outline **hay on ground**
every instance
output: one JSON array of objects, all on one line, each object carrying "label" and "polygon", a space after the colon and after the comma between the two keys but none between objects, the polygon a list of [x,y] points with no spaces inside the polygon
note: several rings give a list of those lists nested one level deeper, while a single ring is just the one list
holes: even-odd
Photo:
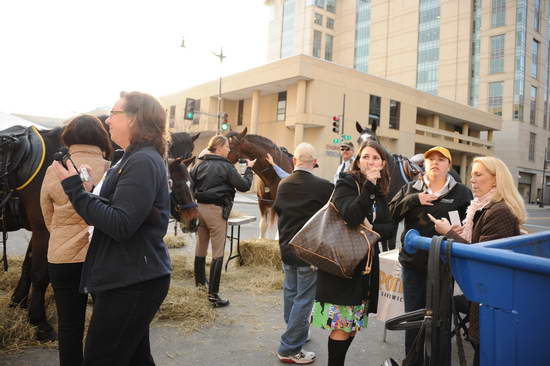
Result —
[{"label": "hay on ground", "polygon": [[21,272],[21,268],[23,261],[23,259],[19,257],[13,257],[9,259],[9,265],[7,273],[0,269],[0,292],[12,292],[16,287],[20,277]]},{"label": "hay on ground", "polygon": [[164,241],[168,249],[177,248],[181,248],[187,245],[187,243],[186,238],[182,235],[173,235],[169,234],[164,237]]},{"label": "hay on ground", "polygon": [[277,240],[259,239],[253,239],[251,240],[244,240],[240,242],[240,250],[245,266],[264,266],[269,267],[275,270],[280,270],[282,266],[279,244]]},{"label": "hay on ground", "polygon": [[192,258],[184,255],[171,255],[172,268],[172,272],[171,276],[172,280],[181,281],[188,281],[186,280],[194,281],[194,274]]},{"label": "hay on ground", "polygon": [[[9,307],[12,288],[0,296],[0,354],[11,354],[20,352],[26,348],[38,346],[49,348],[53,348],[57,347],[57,342],[40,343],[36,339],[36,328],[29,323],[28,318],[28,310],[18,307]],[[46,316],[49,323],[57,329],[56,312],[52,290],[49,288],[45,295]]]},{"label": "hay on ground", "polygon": [[281,290],[283,287],[283,273],[281,269],[275,271],[272,267],[255,266],[245,267],[247,266],[242,266],[231,269],[222,275],[222,288],[227,286],[227,288],[240,292],[247,291],[253,292],[258,294],[271,292],[275,290]]},{"label": "hay on ground", "polygon": [[189,286],[182,286],[172,283],[167,296],[160,308],[156,316],[156,321],[160,322],[164,325],[175,327],[181,330],[185,333],[189,333],[208,325],[216,319],[216,313],[211,304],[207,298],[207,294],[205,290]]}]

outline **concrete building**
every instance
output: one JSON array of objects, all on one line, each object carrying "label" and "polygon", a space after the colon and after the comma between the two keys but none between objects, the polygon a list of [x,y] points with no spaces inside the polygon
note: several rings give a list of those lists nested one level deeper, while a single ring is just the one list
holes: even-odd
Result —
[{"label": "concrete building", "polygon": [[[338,144],[333,144],[332,116],[344,114],[344,134],[350,135],[354,142],[359,135],[355,127],[355,121],[366,127],[370,119],[381,123],[377,133],[389,151],[409,156],[426,150],[430,146],[443,145],[451,150],[455,167],[465,181],[472,158],[477,155],[492,155],[494,148],[493,140],[494,132],[501,128],[501,119],[497,116],[442,97],[432,95],[404,85],[306,55],[298,55],[269,63],[260,67],[223,78],[222,111],[226,112],[232,129],[240,131],[246,127],[250,133],[266,136],[280,146],[286,146],[291,152],[298,143],[305,141],[314,144],[320,156],[319,175],[331,179],[339,163]],[[196,132],[217,130],[218,81],[214,81],[159,98],[167,110],[172,131]],[[184,120],[185,101],[188,97],[198,101],[200,111],[193,120]],[[200,152],[213,132],[202,134],[195,151]],[[345,110],[343,114],[343,99],[346,95]]]},{"label": "concrete building", "polygon": [[[545,149],[550,146],[548,102],[548,80],[550,1],[541,0],[267,0],[270,11],[268,62],[298,54],[310,55],[402,84],[501,116],[503,121],[502,130],[494,135],[495,154],[508,163],[522,193],[527,201],[534,201],[541,191]],[[545,202],[550,201],[550,191],[545,193]],[[550,174],[546,180],[550,185]]]}]

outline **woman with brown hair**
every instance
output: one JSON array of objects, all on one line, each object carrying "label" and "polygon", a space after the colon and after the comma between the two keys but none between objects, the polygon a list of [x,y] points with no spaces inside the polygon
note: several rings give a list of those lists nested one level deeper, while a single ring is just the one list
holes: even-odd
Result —
[{"label": "woman with brown hair", "polygon": [[[371,274],[363,274],[368,258],[364,258],[357,268],[352,279],[344,279],[319,270],[318,275],[316,296],[312,317],[312,326],[331,330],[328,341],[328,366],[339,366],[344,365],[346,354],[357,331],[366,326],[368,313],[377,313],[379,278],[378,244],[374,243]],[[351,227],[356,227],[368,220],[367,226],[372,223],[373,230],[380,234],[382,241],[392,236],[393,225],[386,198],[389,187],[389,173],[387,165],[387,156],[383,148],[375,141],[369,141],[361,146],[348,173],[342,173],[336,184],[333,201],[343,220]]]},{"label": "woman with brown hair", "polygon": [[[83,264],[89,245],[88,225],[75,211],[55,174],[53,167],[48,167],[42,186],[40,197],[42,211],[45,223],[50,233],[48,248],[48,271],[55,297],[58,321],[59,345],[59,355],[60,365],[81,365],[83,358],[83,338],[87,298],[87,294],[79,293],[79,288]],[[99,119],[91,115],[81,115],[72,119],[64,129],[61,135],[61,142],[67,147],[72,160],[79,166],[86,166],[90,168],[92,182],[98,182],[110,165],[108,158],[112,151],[108,133]]]},{"label": "woman with brown hair", "polygon": [[208,299],[214,307],[221,307],[229,305],[229,301],[219,296],[219,290],[227,230],[227,221],[232,207],[236,189],[242,192],[247,192],[251,188],[253,174],[252,168],[257,160],[247,161],[247,167],[242,177],[227,157],[230,151],[228,139],[220,134],[211,138],[208,144],[207,153],[198,159],[202,162],[195,166],[191,173],[191,177],[194,183],[194,194],[198,203],[199,217],[198,238],[195,253],[194,269],[196,285],[203,286],[207,285],[205,270],[205,261],[210,241],[212,245],[212,260],[210,270],[210,279],[208,283]]},{"label": "woman with brown hair", "polygon": [[86,192],[74,166],[68,161],[66,170],[58,161],[53,163],[54,169],[76,212],[95,228],[83,268],[80,286],[81,291],[93,294],[95,300],[84,352],[83,366],[98,365],[155,365],[150,351],[149,326],[167,294],[170,282],[171,262],[163,238],[167,231],[170,205],[167,174],[163,159],[167,148],[167,131],[165,110],[153,96],[138,92],[132,92],[121,96],[114,106],[107,121],[112,140],[124,149],[125,153],[120,162],[107,172],[99,196]]}]

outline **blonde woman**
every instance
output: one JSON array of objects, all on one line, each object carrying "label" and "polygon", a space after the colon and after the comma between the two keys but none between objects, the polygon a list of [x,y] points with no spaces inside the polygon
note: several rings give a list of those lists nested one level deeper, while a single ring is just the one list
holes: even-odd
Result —
[{"label": "blonde woman", "polygon": [[[202,161],[194,167],[191,173],[191,177],[194,183],[194,194],[198,202],[199,216],[198,238],[195,252],[194,269],[196,286],[208,286],[208,298],[214,307],[221,307],[229,305],[229,301],[219,296],[219,291],[227,227],[227,220],[234,200],[235,190],[246,192],[251,188],[253,174],[252,168],[257,160],[247,160],[247,168],[242,177],[233,164],[227,159],[230,149],[228,140],[225,136],[217,135],[210,139],[206,153],[198,159]],[[207,254],[209,242],[212,242],[212,260],[210,270],[210,282],[206,281],[205,266],[205,259]]]},{"label": "blonde woman", "polygon": [[[520,235],[520,226],[526,221],[526,212],[523,200],[516,187],[509,169],[500,159],[493,157],[479,157],[474,159],[470,180],[474,197],[467,209],[466,219],[463,226],[452,226],[446,218],[436,219],[431,215],[430,219],[434,222],[436,231],[460,242],[475,243]],[[474,358],[474,365],[479,365],[479,304],[473,304],[470,308],[470,327],[469,336],[474,343],[476,350]]]}]

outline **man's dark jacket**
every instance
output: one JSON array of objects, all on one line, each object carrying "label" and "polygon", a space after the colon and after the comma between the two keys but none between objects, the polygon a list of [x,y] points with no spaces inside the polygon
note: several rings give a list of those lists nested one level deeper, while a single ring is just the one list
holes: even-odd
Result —
[{"label": "man's dark jacket", "polygon": [[300,170],[296,170],[289,176],[281,181],[279,185],[276,199],[273,207],[278,215],[279,240],[282,259],[283,263],[295,266],[307,266],[309,265],[296,257],[289,247],[288,243],[312,216],[328,202],[333,190],[333,184],[306,171]]},{"label": "man's dark jacket", "polygon": [[437,200],[433,201],[433,205],[421,205],[419,199],[419,194],[426,191],[426,187],[424,181],[420,179],[403,186],[401,190],[395,195],[389,205],[390,210],[394,220],[397,223],[404,219],[405,225],[401,240],[403,244],[399,254],[399,261],[405,267],[414,269],[419,271],[425,273],[427,268],[428,252],[421,250],[414,254],[409,254],[403,249],[404,245],[404,237],[407,231],[411,229],[419,230],[420,236],[431,237],[435,235],[439,235],[435,230],[435,226],[427,215],[429,214],[438,219],[445,217],[449,220],[448,212],[453,211],[458,211],[461,221],[465,220],[466,210],[473,198],[471,191],[465,185],[458,183],[451,176],[448,186],[448,191],[440,196]]},{"label": "man's dark jacket", "polygon": [[160,154],[150,145],[133,150],[131,145],[120,162],[108,171],[101,189],[100,197],[84,191],[80,177],[76,174],[62,181],[63,187],[77,213],[90,225],[95,227],[93,235],[83,268],[81,278],[81,291],[93,293],[126,286],[169,275],[172,270],[169,255],[163,239],[166,234],[170,212],[169,207],[170,203],[166,168]]},{"label": "man's dark jacket", "polygon": [[225,158],[214,154],[208,154],[198,160],[202,161],[194,167],[191,172],[191,177],[194,183],[194,193],[195,197],[199,203],[215,204],[221,206],[228,200],[231,204],[234,199],[236,189],[242,192],[248,191],[251,187],[253,175],[252,169],[247,167],[243,176],[240,175],[233,164]]}]

